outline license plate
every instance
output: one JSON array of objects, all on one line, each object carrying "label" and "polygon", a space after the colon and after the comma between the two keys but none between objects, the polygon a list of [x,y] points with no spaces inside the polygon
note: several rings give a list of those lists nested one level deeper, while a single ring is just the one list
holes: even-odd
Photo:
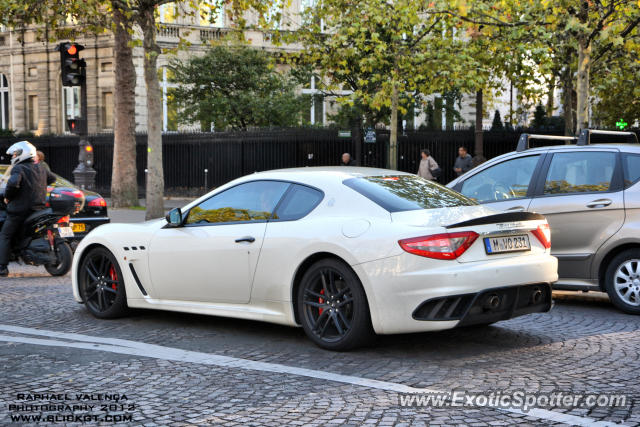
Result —
[{"label": "license plate", "polygon": [[83,223],[73,223],[72,228],[73,232],[75,233],[80,232],[84,232],[86,229],[86,225]]},{"label": "license plate", "polygon": [[528,251],[531,249],[528,235],[515,235],[513,236],[507,236],[484,238],[485,247],[486,253],[490,255],[499,253],[523,251]]},{"label": "license plate", "polygon": [[74,233],[71,227],[58,227],[58,230],[60,237],[65,238],[70,238],[74,236]]}]

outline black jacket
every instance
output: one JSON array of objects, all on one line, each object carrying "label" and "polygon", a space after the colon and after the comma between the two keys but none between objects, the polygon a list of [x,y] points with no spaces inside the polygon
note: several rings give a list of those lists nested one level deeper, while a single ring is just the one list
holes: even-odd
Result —
[{"label": "black jacket", "polygon": [[33,162],[33,160],[27,160],[17,164],[12,168],[5,191],[4,197],[9,200],[7,207],[7,213],[18,214],[26,213],[33,210],[40,210],[45,208],[46,197],[47,193],[47,185],[54,183],[56,179],[55,175],[40,165]]}]

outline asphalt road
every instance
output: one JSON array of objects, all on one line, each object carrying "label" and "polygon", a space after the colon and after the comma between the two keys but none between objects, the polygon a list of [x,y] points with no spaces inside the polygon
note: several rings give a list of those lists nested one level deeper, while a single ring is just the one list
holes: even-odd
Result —
[{"label": "asphalt road", "polygon": [[[313,346],[301,329],[232,319],[138,309],[128,317],[115,320],[97,320],[72,298],[70,277],[52,278],[42,268],[13,266],[11,277],[0,280],[0,424],[60,424],[125,422],[141,425],[320,425],[332,424],[366,425],[475,425],[552,424],[577,425],[640,424],[640,361],[640,317],[623,314],[612,307],[604,295],[558,293],[551,313],[529,315],[485,327],[464,328],[441,332],[379,337],[374,346],[349,353],[332,353]],[[625,396],[624,405],[613,406],[541,404],[525,411],[521,406],[494,407],[477,399],[466,406],[452,406],[452,399],[420,406],[408,396],[427,396],[426,392],[466,392],[468,396],[532,393],[536,399],[546,393],[611,394]]]}]

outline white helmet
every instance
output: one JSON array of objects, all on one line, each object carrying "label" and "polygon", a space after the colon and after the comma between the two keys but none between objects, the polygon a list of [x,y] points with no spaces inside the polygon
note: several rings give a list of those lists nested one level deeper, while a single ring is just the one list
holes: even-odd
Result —
[{"label": "white helmet", "polygon": [[11,157],[11,164],[14,165],[29,159],[36,159],[36,148],[30,142],[26,141],[20,141],[10,146],[6,153]]}]

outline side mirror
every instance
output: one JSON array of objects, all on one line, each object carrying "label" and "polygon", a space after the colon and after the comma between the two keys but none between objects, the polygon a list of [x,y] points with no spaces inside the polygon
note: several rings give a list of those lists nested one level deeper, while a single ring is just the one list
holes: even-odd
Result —
[{"label": "side mirror", "polygon": [[166,216],[166,220],[167,220],[169,226],[174,227],[178,227],[182,225],[183,224],[183,220],[182,213],[180,208],[175,208],[170,211]]}]

